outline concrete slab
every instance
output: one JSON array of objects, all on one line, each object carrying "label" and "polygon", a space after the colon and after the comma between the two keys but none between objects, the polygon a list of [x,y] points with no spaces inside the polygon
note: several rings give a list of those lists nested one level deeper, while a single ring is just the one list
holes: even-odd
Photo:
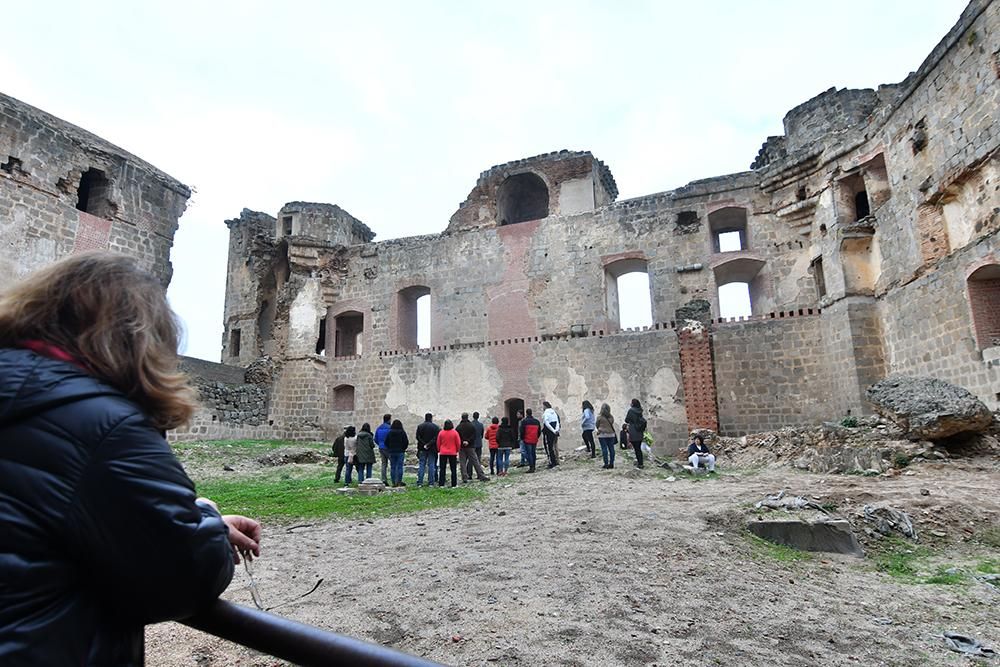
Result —
[{"label": "concrete slab", "polygon": [[762,520],[748,523],[748,529],[754,534],[768,541],[806,551],[813,551],[839,553],[863,557],[863,552],[847,520],[836,520],[811,522],[796,520]]}]

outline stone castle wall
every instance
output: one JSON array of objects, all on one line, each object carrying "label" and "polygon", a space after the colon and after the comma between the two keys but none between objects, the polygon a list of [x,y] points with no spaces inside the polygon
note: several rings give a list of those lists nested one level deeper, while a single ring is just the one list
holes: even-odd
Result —
[{"label": "stone castle wall", "polygon": [[[742,433],[869,412],[863,389],[889,372],[930,373],[968,387],[997,408],[999,350],[990,342],[1000,320],[990,302],[1000,271],[998,255],[997,121],[1000,69],[1000,13],[997,3],[975,0],[917,71],[904,81],[872,90],[828,90],[787,113],[784,136],[768,138],[749,172],[696,181],[679,189],[621,201],[609,168],[587,152],[553,152],[485,170],[443,233],[374,243],[362,223],[339,208],[296,202],[285,210],[310,212],[298,226],[249,210],[232,221],[223,360],[242,365],[265,353],[280,362],[268,413],[275,432],[310,435],[332,426],[371,421],[388,411],[414,424],[426,410],[451,417],[464,410],[503,415],[511,398],[535,407],[547,399],[563,411],[567,424],[576,419],[580,400],[608,401],[619,416],[633,395],[648,405],[655,436],[665,449],[695,425]],[[646,331],[618,332],[616,275],[637,268],[648,274],[654,326]],[[752,321],[691,326],[676,313],[703,299],[717,319],[720,287],[731,282],[747,283],[752,301]],[[431,298],[431,349],[417,351],[412,322],[417,295]],[[716,234],[740,228],[742,249],[720,253]],[[511,204],[515,184],[529,192],[521,208]],[[543,198],[547,207],[531,219],[516,218],[520,209],[538,211]]]},{"label": "stone castle wall", "polygon": [[[172,274],[169,254],[180,215],[184,212],[190,189],[136,157],[79,128],[13,98],[0,94],[0,283],[15,280],[66,255],[87,250],[108,249],[135,256],[143,267],[157,275],[166,287]],[[87,202],[81,202],[80,188],[88,172],[100,175],[89,183]]]}]

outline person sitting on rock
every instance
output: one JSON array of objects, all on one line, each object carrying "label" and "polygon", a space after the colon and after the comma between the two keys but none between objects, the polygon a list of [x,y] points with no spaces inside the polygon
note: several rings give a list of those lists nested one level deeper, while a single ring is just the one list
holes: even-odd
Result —
[{"label": "person sitting on rock", "polygon": [[706,466],[709,472],[714,472],[716,457],[710,453],[708,446],[704,442],[704,438],[700,435],[695,435],[688,447],[688,459],[691,466],[696,469],[702,464]]}]

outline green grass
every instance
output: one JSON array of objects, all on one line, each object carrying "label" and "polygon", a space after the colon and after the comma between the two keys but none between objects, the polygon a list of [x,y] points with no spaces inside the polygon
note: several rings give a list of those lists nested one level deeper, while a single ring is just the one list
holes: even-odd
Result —
[{"label": "green grass", "polygon": [[978,572],[984,574],[1000,574],[1000,561],[990,559],[979,562],[975,569]]},{"label": "green grass", "polygon": [[992,527],[976,533],[975,540],[982,544],[996,549],[1000,549],[1000,527]]},{"label": "green grass", "polygon": [[[889,538],[885,542],[880,553],[874,558],[876,569],[889,575],[905,583],[939,585],[964,585],[969,583],[970,575],[967,568],[946,564],[937,564],[931,573],[926,574],[931,566],[928,562],[934,555],[928,548],[910,543],[900,538]],[[989,574],[989,568],[996,565],[993,561],[987,560],[980,563],[976,570]]]},{"label": "green grass", "polygon": [[747,533],[754,555],[764,558],[781,562],[796,562],[809,560],[813,557],[811,553],[799,550],[791,547],[770,542],[748,532]]},{"label": "green grass", "polygon": [[960,570],[941,566],[931,575],[921,579],[920,583],[943,585],[960,585],[967,582],[967,576]]},{"label": "green grass", "polygon": [[224,479],[207,480],[196,485],[198,493],[215,501],[224,513],[242,514],[265,520],[289,520],[322,518],[331,516],[350,517],[371,517],[416,512],[434,508],[455,506],[485,498],[488,492],[479,484],[449,488],[429,487],[415,488],[415,479],[407,477],[408,489],[401,493],[384,493],[373,496],[347,496],[336,493],[337,484],[332,471],[298,477],[273,473],[232,480]]}]

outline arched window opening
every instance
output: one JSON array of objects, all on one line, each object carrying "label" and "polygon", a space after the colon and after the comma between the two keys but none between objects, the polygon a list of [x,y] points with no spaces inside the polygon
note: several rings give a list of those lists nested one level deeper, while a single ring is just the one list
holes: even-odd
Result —
[{"label": "arched window opening", "polygon": [[345,384],[334,387],[333,394],[333,411],[354,411],[355,407],[355,386]]},{"label": "arched window opening", "polygon": [[334,355],[338,357],[354,356],[362,354],[362,338],[364,327],[364,318],[362,313],[355,311],[347,311],[335,316]]},{"label": "arched window opening", "polygon": [[[431,311],[430,304],[431,288],[424,286],[411,286],[399,291],[397,295],[397,346],[401,349],[414,349],[430,346]],[[420,317],[423,309],[424,315]]]},{"label": "arched window opening", "polygon": [[103,171],[90,167],[81,177],[77,192],[78,198],[76,208],[81,211],[103,218],[112,218],[115,212],[115,208],[111,201],[111,184]]},{"label": "arched window opening", "polygon": [[315,350],[316,354],[321,355],[325,355],[326,349],[327,328],[326,325],[327,320],[326,317],[321,317],[319,324],[319,330]]},{"label": "arched window opening", "polygon": [[547,218],[549,214],[549,195],[548,188],[540,177],[532,173],[522,173],[510,177],[501,184],[497,192],[497,220],[499,225],[504,225]]},{"label": "arched window opening", "polygon": [[417,343],[420,348],[429,348],[431,337],[431,313],[430,309],[431,303],[430,293],[417,298]]},{"label": "arched window opening", "polygon": [[712,235],[713,249],[715,253],[746,250],[748,246],[747,230],[747,213],[745,208],[739,207],[726,207],[713,212],[708,215],[709,227]]},{"label": "arched window opening", "polygon": [[760,310],[764,301],[764,280],[762,271],[766,264],[763,260],[747,255],[739,255],[718,263],[713,266],[718,293],[720,317],[749,317]]},{"label": "arched window opening", "polygon": [[991,264],[978,269],[970,275],[967,281],[967,288],[972,316],[973,326],[978,347],[982,349],[990,347],[1000,346],[1000,264]]},{"label": "arched window opening", "polygon": [[646,260],[641,258],[620,259],[605,266],[606,302],[607,317],[610,322],[624,328],[651,326],[653,321],[651,289]]},{"label": "arched window opening", "polygon": [[718,287],[720,317],[727,318],[748,317],[752,316],[752,305],[750,293],[750,284],[746,282],[732,282]]}]

